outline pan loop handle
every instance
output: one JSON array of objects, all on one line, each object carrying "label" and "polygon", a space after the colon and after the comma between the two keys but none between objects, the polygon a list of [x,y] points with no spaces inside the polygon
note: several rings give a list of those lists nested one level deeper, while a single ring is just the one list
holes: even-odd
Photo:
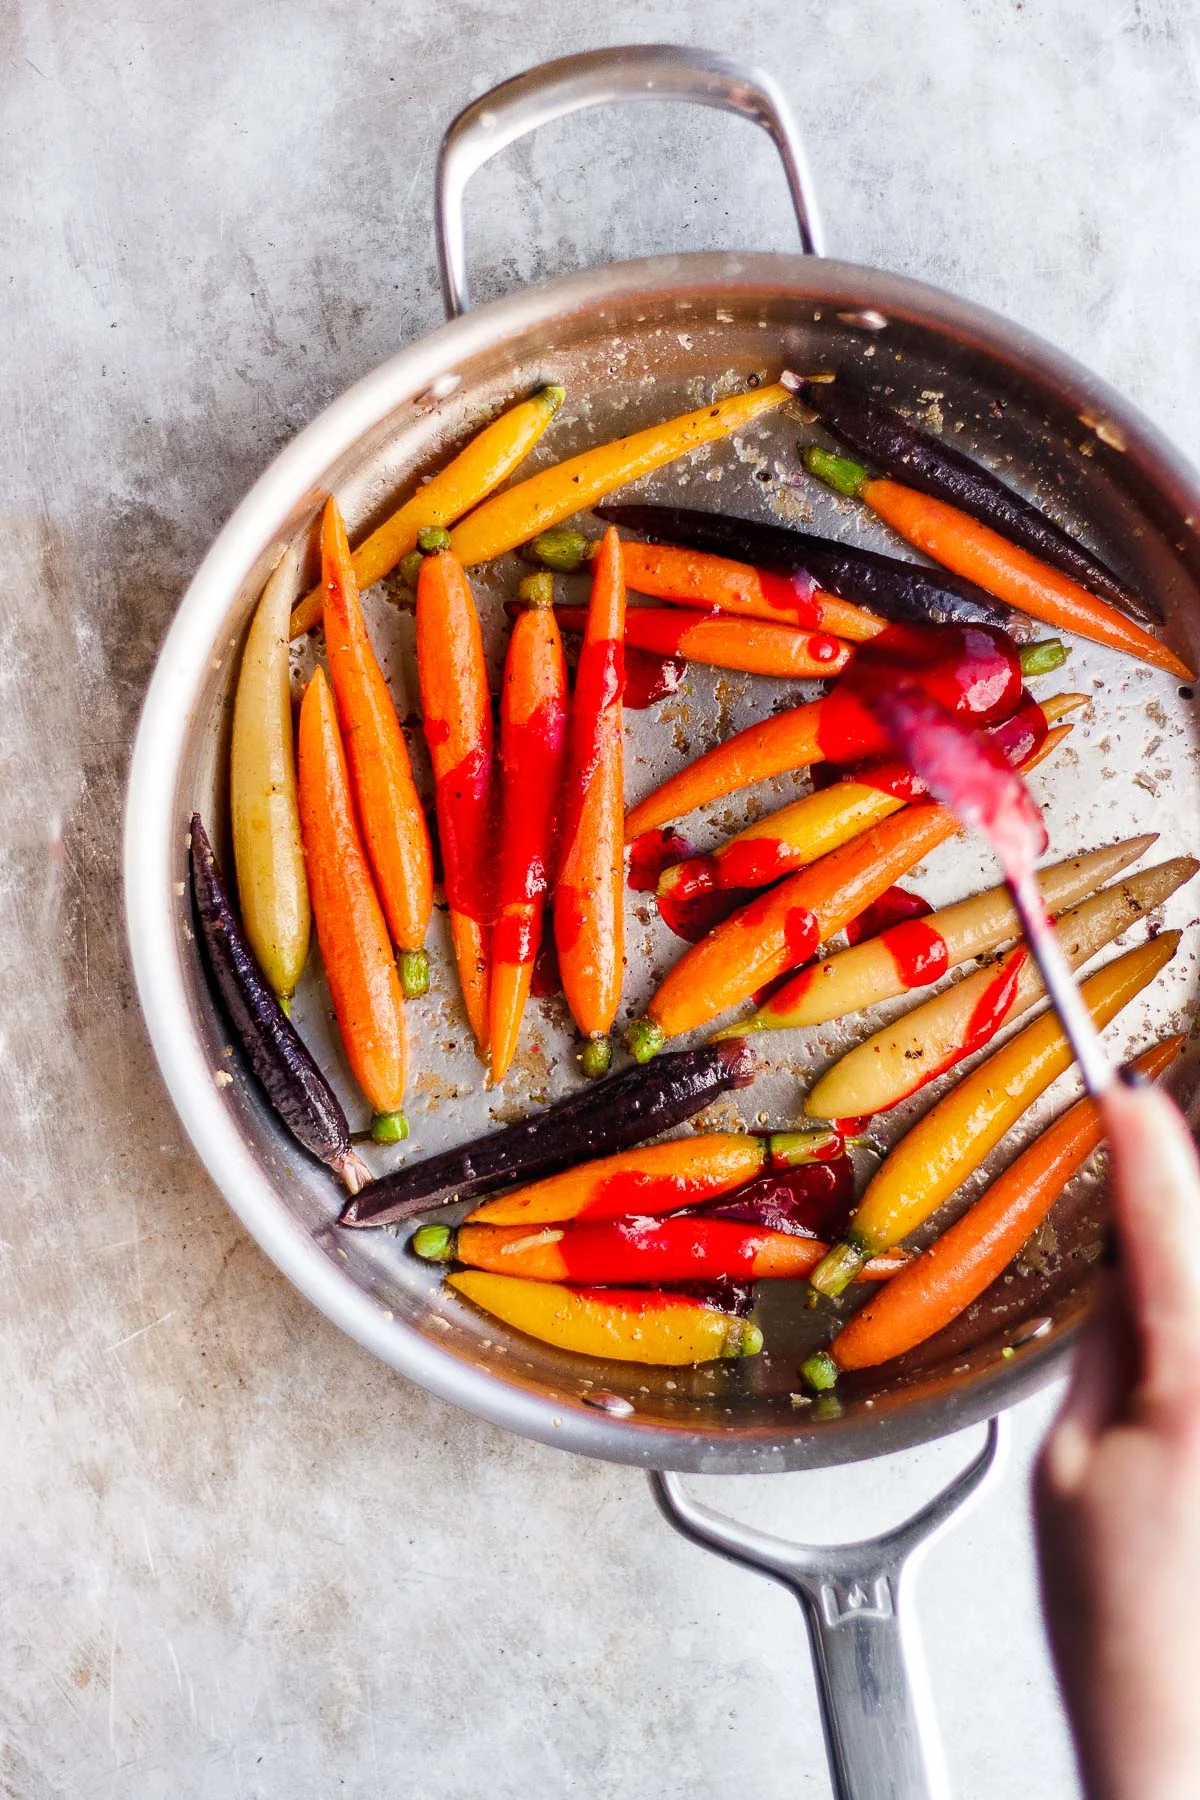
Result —
[{"label": "pan loop handle", "polygon": [[690,47],[635,45],[583,53],[543,64],[491,89],[463,110],[447,129],[439,152],[435,191],[435,226],[446,316],[455,318],[470,306],[463,213],[464,191],[472,175],[499,151],[541,126],[586,108],[642,100],[681,100],[736,113],[760,126],[772,138],[785,172],[804,253],[822,254],[822,234],[806,158],[786,101],[772,78],[720,53]]},{"label": "pan loop handle", "polygon": [[950,1800],[928,1679],[910,1616],[911,1583],[917,1562],[955,1515],[999,1473],[1007,1443],[1007,1419],[990,1420],[984,1446],[969,1465],[921,1511],[878,1538],[848,1545],[804,1545],[769,1536],[690,1499],[677,1475],[654,1471],[650,1477],[653,1495],[666,1520],[689,1541],[778,1581],[792,1591],[804,1608],[817,1677],[823,1725],[835,1800]]}]

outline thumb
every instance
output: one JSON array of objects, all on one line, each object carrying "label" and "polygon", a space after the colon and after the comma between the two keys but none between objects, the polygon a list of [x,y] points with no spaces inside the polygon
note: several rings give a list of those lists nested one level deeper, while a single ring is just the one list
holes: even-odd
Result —
[{"label": "thumb", "polygon": [[1130,1088],[1118,1083],[1103,1097],[1102,1110],[1110,1148],[1110,1185],[1130,1303],[1141,1352],[1141,1387],[1144,1397],[1162,1402],[1200,1394],[1200,1166],[1191,1136],[1180,1112],[1168,1096],[1152,1088]]}]

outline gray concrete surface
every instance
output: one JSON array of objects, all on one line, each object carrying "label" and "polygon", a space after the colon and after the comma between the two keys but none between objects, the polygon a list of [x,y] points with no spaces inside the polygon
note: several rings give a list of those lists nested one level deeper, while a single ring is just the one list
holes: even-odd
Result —
[{"label": "gray concrete surface", "polygon": [[[0,596],[0,1155],[0,1792],[19,1800],[65,1795],[112,1800],[328,1800],[329,1795],[512,1799],[825,1795],[827,1781],[800,1619],[784,1595],[689,1549],[659,1526],[640,1478],[507,1439],[387,1375],[306,1307],[244,1237],[184,1143],[149,1056],[125,968],[118,887],[118,822],[129,738],[159,637],[215,528],[279,446],[347,383],[439,317],[430,229],[431,167],[440,128],[461,103],[506,73],[564,50],[633,38],[703,41],[756,57],[780,76],[804,122],[836,252],[942,282],[1030,324],[1099,368],[1193,452],[1200,443],[1200,353],[1193,317],[1200,266],[1200,41],[1186,0],[845,0],[615,0],[606,8],[512,0],[105,0],[22,0],[0,12],[5,219]],[[592,259],[719,242],[790,246],[789,220],[767,156],[735,124],[649,110],[561,124],[486,173],[470,212],[478,296]],[[1019,1452],[1004,1488],[932,1555],[920,1609],[957,1794],[975,1800],[1068,1800],[1075,1778],[1039,1630],[1027,1521],[1026,1466],[1048,1413],[1042,1401],[1017,1417]],[[725,1483],[721,1501],[800,1534],[866,1530],[927,1494],[965,1446],[938,1446],[881,1471]]]}]

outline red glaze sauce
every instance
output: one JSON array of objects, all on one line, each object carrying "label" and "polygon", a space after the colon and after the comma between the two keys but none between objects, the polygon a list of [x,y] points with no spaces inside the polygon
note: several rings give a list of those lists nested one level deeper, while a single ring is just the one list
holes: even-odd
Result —
[{"label": "red glaze sauce", "polygon": [[789,909],[784,918],[784,952],[788,959],[788,967],[794,967],[808,960],[814,953],[820,943],[820,929],[818,920],[810,909],[802,907],[794,907]]},{"label": "red glaze sauce", "polygon": [[795,847],[775,836],[762,835],[732,840],[712,858],[715,881],[721,887],[750,888],[763,887],[779,879],[795,866]]},{"label": "red glaze sauce", "polygon": [[912,681],[951,712],[984,724],[1006,717],[1016,708],[1023,686],[1016,642],[998,629],[972,626],[891,625],[857,650],[851,665],[823,704],[818,741],[827,760],[856,761],[888,747],[886,737],[870,710],[870,697],[894,689],[898,681]]},{"label": "red glaze sauce", "polygon": [[[585,796],[594,778],[607,740],[610,713],[621,705],[625,677],[624,648],[619,640],[599,639],[583,644],[577,671],[571,709],[569,778],[567,784],[564,826],[560,842],[564,848],[574,841]],[[560,950],[567,947],[560,938]]]},{"label": "red glaze sauce", "polygon": [[689,890],[685,884],[665,890],[657,896],[658,911],[663,920],[674,933],[690,943],[698,942],[715,926],[730,916],[753,897],[753,890],[741,889],[696,887]]},{"label": "red glaze sauce", "polygon": [[763,1231],[743,1224],[698,1217],[659,1220],[643,1217],[569,1228],[559,1246],[569,1281],[603,1283],[619,1270],[621,1279],[654,1283],[752,1275],[754,1261],[763,1242]]},{"label": "red glaze sauce", "polygon": [[940,978],[948,968],[947,947],[941,934],[921,920],[912,920],[893,927],[881,934],[881,941],[888,951],[905,988],[909,989],[928,984]]},{"label": "red glaze sauce", "polygon": [[808,644],[808,655],[817,663],[835,661],[841,653],[843,647],[840,640],[822,633],[813,633]]},{"label": "red glaze sauce", "polygon": [[541,999],[553,997],[561,992],[562,986],[557,950],[553,932],[544,932],[535,959],[530,991],[533,997]]},{"label": "red glaze sauce", "polygon": [[792,1170],[760,1177],[724,1198],[704,1206],[703,1217],[729,1219],[791,1234],[830,1240],[839,1235],[848,1220],[854,1199],[855,1182],[852,1161],[842,1152],[826,1162],[809,1164]]},{"label": "red glaze sauce", "polygon": [[554,904],[554,935],[560,956],[569,953],[577,944],[586,920],[586,910],[580,888],[560,881],[556,889]]},{"label": "red glaze sauce", "polygon": [[491,951],[494,961],[512,964],[523,964],[535,961],[542,935],[543,919],[541,907],[531,906],[527,909],[504,911],[498,916],[491,939]]},{"label": "red glaze sauce", "polygon": [[494,914],[492,755],[490,742],[473,750],[455,767],[439,778],[436,784],[436,809],[446,897],[451,909],[480,923],[489,923]]},{"label": "red glaze sauce", "polygon": [[931,904],[917,894],[900,886],[894,885],[886,890],[845,927],[847,940],[852,945],[874,938],[907,921],[918,920],[932,912]]},{"label": "red glaze sauce", "polygon": [[631,1313],[663,1312],[680,1308],[728,1311],[732,1310],[722,1304],[720,1295],[702,1296],[656,1290],[607,1286],[581,1287],[577,1289],[579,1297],[585,1301]]},{"label": "red glaze sauce", "polygon": [[665,870],[690,860],[695,860],[693,848],[683,836],[670,825],[645,832],[633,842],[629,853],[628,885],[631,890],[642,892],[653,892],[657,890],[660,879]]},{"label": "red glaze sauce", "polygon": [[591,1218],[612,1218],[626,1216],[645,1216],[669,1213],[700,1202],[728,1190],[728,1181],[713,1177],[654,1174],[627,1171],[604,1177],[597,1182],[589,1200],[577,1216]]},{"label": "red glaze sauce", "polygon": [[507,723],[502,732],[504,808],[499,855],[499,902],[501,906],[540,898],[548,892],[555,820],[559,801],[565,746],[567,713],[564,698],[543,701],[525,721]]},{"label": "red glaze sauce", "polygon": [[1001,1027],[1013,1003],[1022,968],[1028,956],[1026,946],[1019,946],[1012,954],[1012,959],[985,988],[970,1016],[961,1044],[938,1064],[922,1072],[909,1088],[891,1104],[897,1104],[946,1072],[986,1045]]},{"label": "red glaze sauce", "polygon": [[757,570],[761,596],[772,609],[787,615],[789,622],[813,630],[822,624],[822,609],[819,602],[813,598],[813,583],[809,577],[800,573],[787,577],[767,570]]},{"label": "red glaze sauce", "polygon": [[686,671],[686,663],[683,658],[674,656],[660,656],[638,648],[630,648],[625,650],[625,671],[624,704],[632,710],[643,710],[678,690]]}]

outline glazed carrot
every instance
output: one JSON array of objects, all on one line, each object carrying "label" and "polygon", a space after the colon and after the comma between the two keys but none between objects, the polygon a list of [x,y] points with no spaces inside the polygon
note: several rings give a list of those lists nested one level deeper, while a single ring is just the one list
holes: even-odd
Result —
[{"label": "glazed carrot", "polygon": [[[850,658],[851,646],[825,633],[804,631],[773,623],[673,608],[635,608],[626,612],[624,644],[663,656],[677,656],[718,667],[786,679],[820,679],[838,674]],[[583,608],[564,606],[557,610],[561,629],[572,633],[582,631],[587,616]]]},{"label": "glazed carrot", "polygon": [[840,491],[861,499],[893,529],[924,554],[1031,616],[1144,661],[1191,682],[1195,672],[1152,634],[1109,603],[1097,598],[1079,583],[949,503],[886,478],[872,478],[864,465],[810,446],[804,453],[805,468]]},{"label": "glazed carrot", "polygon": [[[749,889],[765,886],[828,853],[922,795],[925,787],[905,767],[893,761],[870,763],[829,787],[818,789],[742,829],[712,851],[693,856],[667,868],[659,879],[658,894],[684,900],[716,890]],[[1089,701],[1089,695],[1062,693],[1037,704],[1029,699],[1008,719],[988,729],[987,736],[1012,762],[1025,764],[1046,737],[1048,726]]]},{"label": "glazed carrot", "polygon": [[[825,760],[852,763],[887,750],[886,736],[855,688],[841,681],[830,694],[755,723],[694,760],[631,809],[625,820],[626,841],[753,783]],[[1043,644],[1018,647],[998,632],[949,626],[894,626],[852,662],[851,674],[856,676],[879,646],[887,659],[894,644],[914,659],[919,652],[925,663],[922,679],[938,686],[938,699],[983,724],[1004,718],[1018,706],[1022,675],[1058,667],[1062,660],[1061,645],[1051,655]],[[987,669],[987,679],[976,680],[972,672]]]},{"label": "glazed carrot", "polygon": [[461,562],[468,566],[492,559],[524,543],[538,533],[585,508],[612,491],[706,443],[728,436],[789,399],[788,390],[774,383],[723,400],[589,450],[542,471],[480,505],[455,528],[451,546]]},{"label": "glazed carrot", "polygon": [[543,574],[522,585],[530,604],[515,620],[508,649],[502,687],[500,736],[501,804],[497,918],[493,935],[489,1020],[492,1083],[500,1082],[512,1062],[541,939],[565,749],[567,713],[567,676],[560,635],[554,612],[552,578]]},{"label": "glazed carrot", "polygon": [[696,1205],[746,1183],[766,1172],[834,1158],[843,1151],[842,1135],[827,1127],[761,1137],[737,1132],[699,1134],[596,1159],[483,1204],[469,1215],[469,1223],[538,1225],[586,1215],[591,1218],[657,1215]]},{"label": "glazed carrot", "polygon": [[[874,1366],[895,1358],[947,1326],[996,1281],[1051,1210],[1066,1185],[1103,1138],[1103,1127],[1094,1102],[1084,1099],[1067,1110],[1017,1157],[970,1209],[889,1284],[888,1292],[870,1300],[844,1327],[826,1353],[836,1371]],[[1127,1065],[1149,1079],[1157,1079],[1179,1055],[1186,1040],[1181,1035],[1156,1044]]]},{"label": "glazed carrot", "polygon": [[420,569],[417,592],[417,658],[425,731],[435,779],[435,802],[452,941],[467,1015],[481,1055],[486,1057],[488,1042],[489,937],[494,908],[492,881],[493,725],[481,631],[473,596],[462,568],[451,553],[444,551],[427,556]]},{"label": "glazed carrot", "polygon": [[[827,1022],[933,983],[958,965],[988,953],[1018,933],[1019,926],[1007,887],[1002,885],[924,917],[901,922],[812,966],[812,980],[802,990],[798,983],[791,996],[787,1022],[793,1028]],[[1156,834],[1149,834],[1043,869],[1038,878],[1043,898],[1052,915],[1072,906],[1137,859],[1154,843]],[[745,1023],[744,1030],[770,1029],[771,1019],[757,1014]]]},{"label": "glazed carrot", "polygon": [[386,1142],[407,1134],[401,1109],[406,1078],[407,1050],[403,997],[384,916],[374,887],[356,819],[333,699],[323,671],[318,667],[308,685],[301,708],[298,738],[298,789],[301,827],[314,917],[331,998],[349,1064],[375,1115],[374,1132]]},{"label": "glazed carrot", "polygon": [[[789,969],[810,959],[816,948],[858,915],[935,847],[958,833],[960,826],[950,810],[925,801],[887,819],[764,893],[716,926],[672,968],[647,1006],[645,1015],[628,1026],[628,1044],[637,1061],[648,1061],[670,1038],[709,1021],[747,999]],[[1048,736],[1036,757],[1040,761],[1071,728],[1062,726]],[[791,982],[775,998],[782,1006]]]},{"label": "glazed carrot", "polygon": [[[919,1121],[888,1157],[868,1186],[844,1236],[813,1273],[812,1285],[827,1296],[840,1293],[865,1260],[898,1243],[945,1203],[1045,1089],[1072,1065],[1071,1050],[1055,1014],[1048,1011],[1000,1048],[950,1090]],[[1181,934],[1167,931],[1111,962],[1083,983],[1080,990],[1098,1027],[1104,1028],[1158,973],[1176,952]]]},{"label": "glazed carrot", "polygon": [[[418,534],[422,528],[448,526],[503,483],[535,445],[561,405],[566,390],[552,384],[509,409],[477,434],[465,448],[359,545],[353,554],[354,574],[361,592],[390,572],[416,547]],[[315,587],[291,614],[290,635],[296,638],[321,621],[323,591]]]},{"label": "glazed carrot", "polygon": [[601,1073],[608,1063],[603,1048],[619,1003],[623,964],[623,719],[625,591],[616,529],[609,529],[596,562],[586,630],[572,697],[568,769],[564,794],[562,848],[554,900],[554,928],[564,992],[580,1032],[593,1041],[588,1074]]},{"label": "glazed carrot", "polygon": [[[832,1119],[872,1115],[887,1110],[982,1048],[1002,1029],[1041,1000],[1046,990],[1023,941],[999,959],[906,1013],[850,1050],[821,1077],[806,1099],[805,1111],[810,1117]],[[1191,858],[1180,858],[1132,875],[1086,899],[1060,917],[1054,929],[1069,967],[1075,970],[1194,876],[1199,865]]]},{"label": "glazed carrot", "polygon": [[466,1269],[448,1277],[447,1284],[484,1311],[529,1336],[574,1353],[645,1364],[676,1366],[755,1355],[762,1349],[762,1331],[751,1322],[685,1296],[634,1289],[575,1290],[565,1286]]},{"label": "glazed carrot", "polygon": [[433,876],[429,831],[413,779],[408,751],[392,699],[370,643],[361,609],[344,526],[335,498],[327,500],[322,529],[324,621],[328,665],[362,836],[393,942],[402,953],[401,976],[406,993],[423,992],[428,983],[427,959],[422,947],[432,908]]},{"label": "glazed carrot", "polygon": [[[806,576],[782,574],[717,555],[691,549],[622,540],[622,556],[628,589],[686,607],[718,611],[826,633],[851,642],[865,641],[879,634],[888,623],[876,614],[815,587]],[[600,542],[566,526],[540,533],[527,547],[530,554],[550,568],[571,573],[593,557]]]},{"label": "glazed carrot", "polygon": [[283,555],[267,583],[252,622],[242,656],[235,699],[230,757],[230,795],[233,843],[242,926],[254,956],[276,997],[286,1003],[303,971],[308,952],[311,918],[299,826],[287,638],[287,616],[298,575],[297,556],[290,550]]},{"label": "glazed carrot", "polygon": [[[531,1230],[525,1226],[464,1225],[456,1231],[440,1224],[421,1227],[411,1241],[415,1254],[425,1260],[459,1262],[475,1268],[534,1280],[579,1283],[585,1285],[682,1283],[802,1278],[816,1266],[827,1247],[816,1239],[729,1220],[700,1217],[651,1218],[639,1217],[595,1222],[570,1222]],[[910,1258],[894,1251],[865,1265],[858,1279],[884,1281],[906,1266]]]}]

